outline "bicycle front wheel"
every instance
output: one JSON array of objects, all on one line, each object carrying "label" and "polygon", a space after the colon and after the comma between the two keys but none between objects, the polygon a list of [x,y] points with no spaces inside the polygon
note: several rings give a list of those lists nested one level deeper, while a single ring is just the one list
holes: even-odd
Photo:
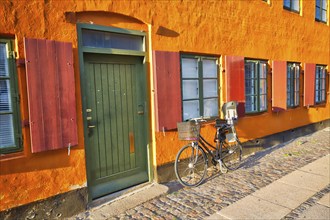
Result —
[{"label": "bicycle front wheel", "polygon": [[175,164],[175,173],[179,181],[182,185],[190,187],[199,185],[203,180],[205,176],[207,169],[207,159],[204,150],[198,145],[192,147],[192,143],[181,148],[176,157]]},{"label": "bicycle front wheel", "polygon": [[237,141],[227,143],[224,149],[223,150],[223,155],[222,159],[224,166],[230,170],[236,170],[240,165],[242,158],[242,146],[238,139]]}]

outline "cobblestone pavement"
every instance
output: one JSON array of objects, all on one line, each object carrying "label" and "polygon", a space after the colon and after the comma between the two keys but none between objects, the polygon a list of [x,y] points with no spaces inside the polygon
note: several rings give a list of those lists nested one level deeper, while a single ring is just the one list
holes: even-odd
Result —
[{"label": "cobblestone pavement", "polygon": [[[257,153],[246,158],[241,166],[238,170],[224,174],[219,174],[215,169],[211,169],[208,179],[201,186],[190,188],[180,188],[176,181],[166,184],[171,188],[176,188],[167,194],[153,199],[123,213],[109,219],[202,219],[213,214],[225,207],[267,185],[289,173],[325,155],[330,153],[330,129],[329,127],[312,134],[295,139],[287,143],[272,147]],[[287,215],[284,219],[294,219],[320,197],[329,190],[329,186],[320,192]],[[75,219],[90,219],[90,210],[78,215]]]}]

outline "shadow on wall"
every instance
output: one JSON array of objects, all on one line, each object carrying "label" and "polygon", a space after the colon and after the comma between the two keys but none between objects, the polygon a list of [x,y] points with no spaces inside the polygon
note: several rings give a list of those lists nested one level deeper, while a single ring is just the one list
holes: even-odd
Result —
[{"label": "shadow on wall", "polygon": [[177,32],[162,26],[159,26],[156,32],[157,36],[158,35],[169,37],[177,37],[179,36],[179,32],[178,34]]}]

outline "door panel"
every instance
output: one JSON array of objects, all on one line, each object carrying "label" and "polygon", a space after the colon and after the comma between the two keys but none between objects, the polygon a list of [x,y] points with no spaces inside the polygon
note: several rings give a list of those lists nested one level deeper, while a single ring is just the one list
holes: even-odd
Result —
[{"label": "door panel", "polygon": [[88,182],[90,193],[93,199],[143,182],[148,181],[147,164],[147,158],[146,115],[144,114],[145,102],[145,77],[142,62],[142,58],[129,56],[102,55],[94,54],[84,54],[84,66],[86,85],[86,113],[87,135],[84,136],[87,138],[86,154],[88,171]]}]

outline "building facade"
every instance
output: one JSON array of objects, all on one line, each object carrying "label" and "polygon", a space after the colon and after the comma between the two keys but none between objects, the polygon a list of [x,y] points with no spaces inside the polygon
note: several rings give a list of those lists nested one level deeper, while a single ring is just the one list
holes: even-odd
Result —
[{"label": "building facade", "polygon": [[[223,103],[234,100],[239,102],[237,132],[242,142],[258,144],[256,140],[309,125],[328,122],[330,117],[329,80],[330,51],[329,0],[307,1],[303,0],[203,1],[153,1],[149,0],[127,1],[62,1],[58,0],[40,1],[0,1],[0,80],[1,84],[0,123],[0,211],[10,209],[81,189],[87,189],[89,202],[115,192],[149,181],[163,182],[169,179],[176,153],[184,143],[177,138],[176,123],[192,117],[204,116],[221,117],[221,107]],[[207,137],[213,138],[214,129],[212,122],[200,131]]]}]

